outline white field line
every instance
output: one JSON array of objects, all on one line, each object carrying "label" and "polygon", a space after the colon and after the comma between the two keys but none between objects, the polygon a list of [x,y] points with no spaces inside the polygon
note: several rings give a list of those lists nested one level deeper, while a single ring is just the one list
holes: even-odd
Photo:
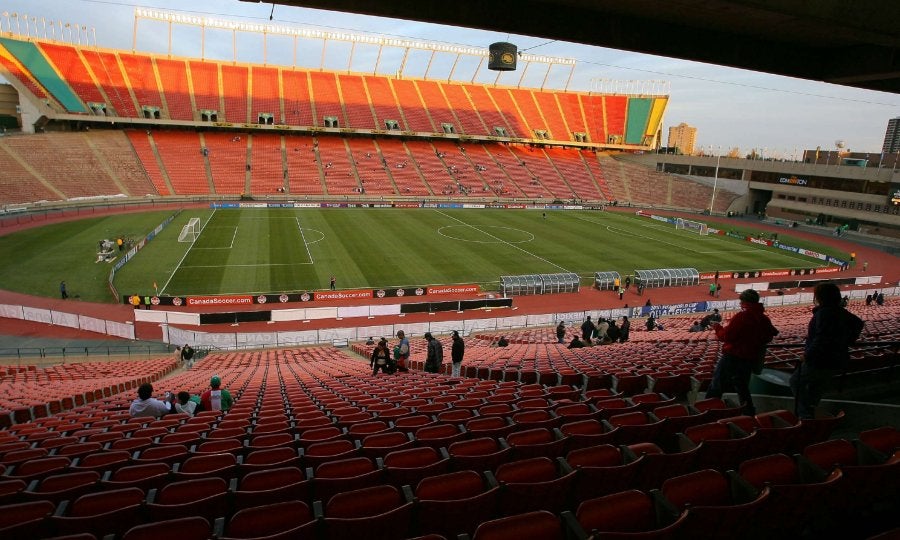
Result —
[{"label": "white field line", "polygon": [[[301,238],[306,249],[308,256],[310,262],[307,264],[314,264],[314,260],[309,247],[309,243],[306,241],[304,233],[299,221],[299,217],[295,217],[298,227],[298,229],[301,235]],[[308,263],[303,263],[306,264]]]},{"label": "white field line", "polygon": [[451,216],[439,210],[435,211],[448,218],[455,220],[463,225],[471,228],[506,245],[522,252],[557,268],[566,273],[573,273],[568,270],[544,258],[507,241],[501,239],[493,235],[488,232],[478,228],[453,216]]},{"label": "white field line", "polygon": [[159,292],[159,294],[163,294],[171,281],[183,263],[187,256],[193,248],[196,242],[200,237],[205,229],[207,224],[212,220],[214,216],[217,211],[215,208],[206,223],[201,229],[197,237],[191,244],[182,257]]}]

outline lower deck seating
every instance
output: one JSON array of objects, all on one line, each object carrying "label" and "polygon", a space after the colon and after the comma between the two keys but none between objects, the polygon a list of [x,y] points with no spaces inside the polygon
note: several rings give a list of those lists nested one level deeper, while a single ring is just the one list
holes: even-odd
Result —
[{"label": "lower deck seating", "polygon": [[[871,505],[843,505],[830,511],[841,513],[841,523],[864,523],[868,534],[886,529],[884,509],[897,504],[896,482],[872,483],[873,473],[883,478],[897,478],[900,455],[891,441],[900,440],[897,430],[887,427],[861,438],[872,442],[822,444],[829,432],[783,411],[751,417],[721,418],[734,404],[697,403],[697,408],[661,394],[640,392],[628,398],[587,391],[589,378],[564,385],[560,371],[539,382],[451,377],[420,372],[371,376],[368,363],[329,346],[306,348],[210,354],[185,371],[155,382],[156,392],[184,390],[198,395],[217,374],[236,400],[229,412],[205,411],[192,418],[178,413],[161,419],[129,418],[126,411],[135,391],[121,384],[93,402],[0,429],[0,516],[0,533],[48,536],[79,533],[137,535],[156,521],[183,520],[199,536],[240,537],[249,515],[266,516],[264,529],[273,534],[307,534],[314,538],[337,538],[364,525],[370,537],[402,539],[432,533],[492,538],[495,519],[530,522],[536,512],[545,517],[547,531],[569,529],[576,539],[594,529],[649,531],[670,528],[710,537],[720,533],[712,524],[737,519],[741,512],[773,512],[774,488],[762,487],[756,460],[783,452],[787,438],[802,432],[810,437],[797,450],[820,470],[821,477],[776,478],[779,484],[810,484],[822,497],[841,497],[852,479]],[[619,499],[649,497],[671,512],[645,519],[597,521],[597,496],[610,508]],[[821,504],[793,500],[791,531],[800,534],[822,533],[813,518]],[[718,428],[746,439],[738,454],[712,448],[737,439],[711,436]],[[161,359],[142,366],[122,365],[121,370],[167,372],[175,360]],[[285,508],[305,517],[286,524],[270,513]],[[40,379],[37,370],[6,370],[6,377]],[[66,368],[86,375],[103,371],[102,367]],[[465,504],[474,498],[480,501],[474,514]],[[596,429],[569,425],[596,422]],[[781,500],[794,488],[779,488]],[[179,491],[190,493],[190,501],[179,497]]]}]

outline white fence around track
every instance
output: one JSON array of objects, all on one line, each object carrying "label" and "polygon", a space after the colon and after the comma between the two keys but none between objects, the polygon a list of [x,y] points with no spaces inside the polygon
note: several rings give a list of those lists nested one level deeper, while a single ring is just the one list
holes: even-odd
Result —
[{"label": "white fence around track", "polygon": [[[707,311],[716,308],[724,311],[739,309],[738,299],[691,302],[680,304],[550,313],[431,322],[362,325],[336,328],[302,330],[303,321],[368,317],[370,321],[377,316],[400,316],[400,304],[345,307],[324,307],[272,310],[272,321],[297,323],[297,330],[241,332],[237,324],[235,332],[208,332],[176,326],[200,326],[200,314],[160,310],[134,310],[135,321],[159,323],[163,331],[162,342],[178,345],[188,343],[197,346],[221,349],[242,349],[323,344],[341,345],[370,337],[393,336],[401,329],[410,337],[418,337],[425,333],[444,334],[457,330],[465,335],[477,331],[494,331],[555,325],[560,321],[579,324],[588,315],[601,318],[640,317],[650,312],[664,316],[697,312],[702,304]],[[132,340],[136,339],[134,323],[107,320],[74,313],[22,305],[0,304],[0,318],[18,319],[83,330]],[[867,287],[843,292],[852,299],[857,300],[878,291],[889,297],[900,295],[900,287],[871,287],[873,278],[857,277],[857,285]],[[808,304],[812,302],[812,292],[800,292],[791,294],[766,296],[761,299],[768,307]],[[768,283],[737,284],[735,290],[753,288],[763,291],[768,289]],[[513,314],[515,308],[497,308]]]}]

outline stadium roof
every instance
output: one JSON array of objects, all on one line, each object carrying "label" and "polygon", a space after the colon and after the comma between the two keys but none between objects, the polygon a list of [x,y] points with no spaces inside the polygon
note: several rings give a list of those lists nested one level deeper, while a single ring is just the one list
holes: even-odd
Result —
[{"label": "stadium roof", "polygon": [[716,64],[900,94],[900,2],[851,2],[831,0],[679,0],[664,2],[653,0],[473,0],[425,0],[374,2],[370,0],[276,0],[280,4],[350,12],[515,33]]}]

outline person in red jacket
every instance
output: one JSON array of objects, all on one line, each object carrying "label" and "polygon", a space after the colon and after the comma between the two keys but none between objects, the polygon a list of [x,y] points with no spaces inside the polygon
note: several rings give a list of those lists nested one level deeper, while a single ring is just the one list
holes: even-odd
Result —
[{"label": "person in red jacket", "polygon": [[765,352],[765,346],[779,333],[764,312],[764,307],[759,300],[759,295],[754,289],[746,289],[739,295],[741,310],[731,318],[726,326],[717,323],[713,326],[717,339],[723,342],[721,356],[715,368],[712,380],[706,394],[706,398],[720,398],[726,389],[735,389],[747,415],[755,415],[755,409],[749,389],[749,385],[753,366]]}]

